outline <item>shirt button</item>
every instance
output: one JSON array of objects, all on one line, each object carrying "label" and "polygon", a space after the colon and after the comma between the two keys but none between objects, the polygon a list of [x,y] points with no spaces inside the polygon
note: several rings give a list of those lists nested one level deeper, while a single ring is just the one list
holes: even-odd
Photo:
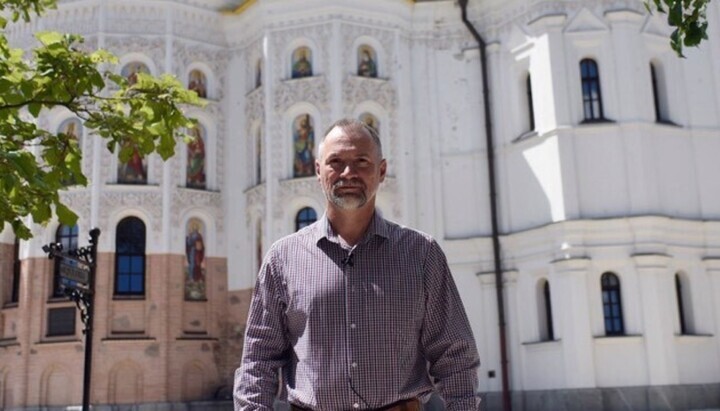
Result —
[{"label": "shirt button", "polygon": [[356,324],[355,323],[351,323],[350,326],[351,329],[355,329],[356,328]]},{"label": "shirt button", "polygon": [[354,368],[358,367],[357,366],[357,363],[355,362],[354,362],[350,365]]},{"label": "shirt button", "polygon": [[356,410],[357,409],[360,407],[360,404],[358,403],[354,403],[353,406]]}]

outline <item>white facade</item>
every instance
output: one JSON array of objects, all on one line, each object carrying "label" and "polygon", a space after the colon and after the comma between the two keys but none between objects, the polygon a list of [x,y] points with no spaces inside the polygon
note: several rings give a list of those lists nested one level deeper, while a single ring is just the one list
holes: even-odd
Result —
[{"label": "white facade", "polygon": [[[648,16],[640,0],[514,1],[470,1],[469,16],[486,41],[497,183],[511,388],[517,409],[612,410],[629,403],[635,409],[685,410],[720,406],[720,150],[720,3],[709,4],[709,40],[680,60],[669,47],[665,16]],[[218,1],[89,1],[62,1],[61,8],[28,29],[13,31],[15,42],[27,45],[32,29],[54,29],[85,34],[89,47],[106,47],[124,62],[141,61],[155,74],[170,72],[185,80],[193,68],[207,75],[208,107],[191,111],[207,130],[207,191],[183,190],[185,149],[167,163],[151,157],[146,187],[115,185],[117,160],[99,139],[85,138],[83,167],[93,183],[87,190],[71,190],[64,198],[81,214],[80,227],[103,227],[100,251],[114,253],[114,227],[124,215],[141,215],[148,228],[148,253],[182,254],[185,223],[193,216],[206,222],[208,255],[227,260],[227,290],[248,291],[254,285],[260,252],[294,229],[297,212],[307,206],[322,214],[323,197],[314,176],[293,178],[293,120],[309,114],[314,121],[316,148],[324,129],[337,118],[372,113],[378,120],[389,174],[377,202],[385,217],[433,234],[445,249],[476,336],[482,364],[478,377],[489,409],[498,409],[501,371],[493,259],[480,54],[453,1],[412,2],[404,0],[256,0],[227,13],[236,5]],[[603,121],[585,121],[580,62],[591,58],[598,65]],[[603,309],[601,275],[612,272],[620,283],[622,333],[608,336]],[[377,79],[357,76],[357,48],[369,44],[377,52]],[[292,54],[300,46],[312,51],[313,76],[292,79]],[[40,246],[52,240],[54,230],[37,228],[34,239],[21,249],[23,258],[42,256]],[[43,125],[52,130],[67,116],[59,110],[46,115]],[[549,335],[543,287],[549,284],[553,335]],[[526,79],[531,79],[534,126],[531,130]],[[681,281],[682,317],[679,309],[676,277]],[[649,65],[657,73],[654,87]]]}]

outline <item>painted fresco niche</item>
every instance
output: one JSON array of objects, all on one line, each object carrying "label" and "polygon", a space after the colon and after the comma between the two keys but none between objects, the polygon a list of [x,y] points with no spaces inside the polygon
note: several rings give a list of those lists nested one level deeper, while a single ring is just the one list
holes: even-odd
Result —
[{"label": "painted fresco niche", "polygon": [[292,55],[292,66],[291,77],[294,79],[314,76],[313,75],[312,56],[312,52],[309,47],[304,46],[296,48]]},{"label": "painted fresco niche", "polygon": [[137,83],[137,77],[139,73],[149,74],[150,72],[149,68],[144,63],[140,62],[130,62],[123,67],[121,71],[121,75],[126,78],[129,84],[133,85]]},{"label": "painted fresco niche", "polygon": [[312,117],[308,114],[302,114],[295,118],[293,125],[294,158],[293,169],[293,173],[294,177],[306,177],[314,175],[314,123]]},{"label": "painted fresco niche", "polygon": [[367,45],[362,45],[358,47],[357,54],[357,59],[358,63],[357,72],[358,76],[374,78],[378,78],[377,59],[377,54],[371,46]]},{"label": "painted fresco niche", "polygon": [[141,155],[137,147],[130,142],[128,142],[121,148],[120,153],[130,151],[130,157],[124,164],[120,158],[120,154],[118,156],[117,183],[121,184],[147,184],[147,171],[148,167],[146,158]]},{"label": "painted fresco niche", "polygon": [[207,78],[205,73],[198,69],[194,69],[190,71],[188,78],[188,89],[196,92],[200,98],[207,98]]},{"label": "painted fresco niche", "polygon": [[203,222],[197,218],[192,218],[188,220],[186,228],[186,250],[185,273],[185,300],[190,301],[206,301],[206,269],[205,252],[206,250],[204,240],[205,227]]},{"label": "painted fresco niche", "polygon": [[373,114],[369,113],[364,113],[359,116],[359,120],[366,124],[369,128],[373,129],[378,136],[380,135],[380,124],[378,119]]},{"label": "painted fresco niche", "polygon": [[[82,149],[82,138],[83,130],[81,121],[78,118],[72,117],[63,121],[58,128],[57,134],[65,134],[68,138],[68,144],[76,145],[80,152]],[[71,177],[66,180],[62,181],[63,185],[70,186],[77,184],[77,179]]]},{"label": "painted fresco niche", "polygon": [[206,189],[206,130],[202,125],[198,124],[188,131],[193,138],[193,140],[187,144],[186,187],[197,189]]},{"label": "painted fresco niche", "polygon": [[262,78],[263,68],[262,59],[258,59],[256,64],[255,77],[255,88],[258,88],[262,86]]}]

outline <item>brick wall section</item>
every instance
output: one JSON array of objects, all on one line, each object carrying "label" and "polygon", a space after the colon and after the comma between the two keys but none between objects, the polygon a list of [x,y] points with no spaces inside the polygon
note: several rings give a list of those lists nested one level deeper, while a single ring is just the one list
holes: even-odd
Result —
[{"label": "brick wall section", "polygon": [[[114,299],[114,254],[99,253],[96,280],[94,346],[91,403],[96,404],[170,402],[211,400],[219,393],[228,393],[232,384],[232,375],[239,362],[251,290],[227,292],[227,266],[224,258],[207,258],[206,264],[207,301],[184,301],[184,255],[148,255],[146,261],[146,295],[139,299]],[[52,286],[52,261],[45,258],[24,260],[20,302],[17,307],[2,309],[2,320],[11,320],[17,335],[17,344],[0,346],[0,391],[1,407],[76,404],[81,402],[84,347],[81,321],[78,314],[75,336],[47,338],[47,313],[49,308],[72,306],[71,302],[49,298]],[[58,390],[58,382],[63,382],[65,390]]]}]

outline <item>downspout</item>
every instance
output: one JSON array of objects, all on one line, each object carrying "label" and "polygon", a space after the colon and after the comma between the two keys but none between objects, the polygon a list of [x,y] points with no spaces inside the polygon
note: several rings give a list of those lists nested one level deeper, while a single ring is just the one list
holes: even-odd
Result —
[{"label": "downspout", "polygon": [[495,157],[492,130],[492,121],[490,108],[489,87],[486,51],[486,43],[467,17],[467,10],[468,0],[459,0],[462,20],[478,44],[481,62],[486,143],[489,186],[489,196],[491,216],[493,252],[498,318],[502,387],[502,402],[504,411],[512,411],[509,383],[505,312],[503,286],[503,276],[499,237],[498,208]]}]

